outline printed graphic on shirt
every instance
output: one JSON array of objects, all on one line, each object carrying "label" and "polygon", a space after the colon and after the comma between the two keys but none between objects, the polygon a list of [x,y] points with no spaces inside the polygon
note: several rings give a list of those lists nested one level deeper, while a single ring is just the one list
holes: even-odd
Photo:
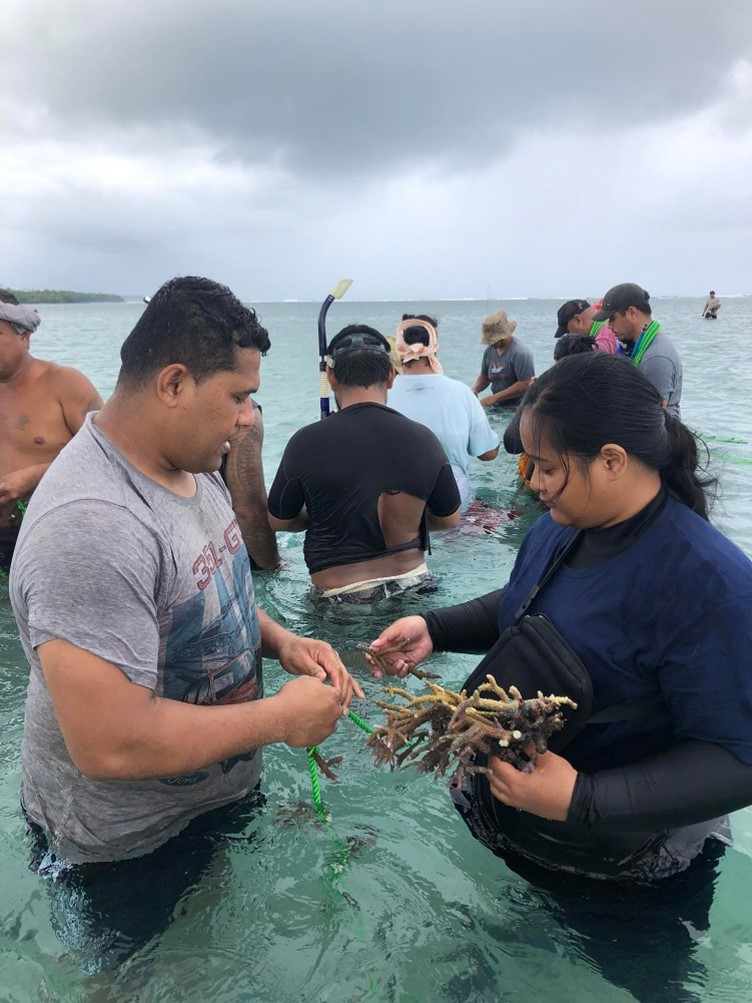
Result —
[{"label": "printed graphic on shirt", "polygon": [[[249,558],[245,550],[235,553],[231,562],[223,560],[221,554],[225,546],[217,548],[211,542],[205,547],[197,577],[198,592],[186,601],[173,607],[171,627],[166,642],[164,660],[171,670],[165,678],[164,697],[202,705],[242,703],[262,697],[261,652],[261,635],[255,608]],[[240,760],[252,760],[258,750],[222,762],[222,771],[226,773]],[[182,784],[200,782],[208,775],[203,771],[176,779]],[[225,575],[231,568],[231,581],[228,587]],[[233,523],[225,534],[232,536]],[[211,560],[202,560],[208,551]],[[207,610],[219,611],[213,617]],[[216,590],[216,601],[211,590]],[[175,782],[166,778],[165,783]]]}]

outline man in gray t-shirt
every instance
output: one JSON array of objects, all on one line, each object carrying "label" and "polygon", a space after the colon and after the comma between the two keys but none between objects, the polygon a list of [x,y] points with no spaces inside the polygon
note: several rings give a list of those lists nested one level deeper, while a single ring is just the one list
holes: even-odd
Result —
[{"label": "man in gray t-shirt", "polygon": [[[115,860],[150,852],[202,812],[243,799],[260,782],[262,745],[280,741],[295,746],[315,745],[334,730],[356,687],[330,645],[291,634],[256,608],[247,553],[224,484],[215,472],[235,430],[253,421],[249,395],[258,388],[260,355],[269,345],[267,333],[227,289],[204,279],[173,279],[154,296],[121,351],[122,365],[115,393],[54,462],[34,496],[22,528],[11,574],[11,597],[30,669],[22,758],[24,808],[56,856],[72,863]],[[262,698],[261,654],[277,659],[295,678],[272,697]]]},{"label": "man in gray t-shirt", "polygon": [[658,322],[653,320],[649,293],[635,283],[622,283],[609,290],[603,298],[600,310],[593,318],[598,321],[607,321],[618,339],[629,347],[632,360],[660,393],[663,405],[672,416],[679,418],[683,376],[681,360],[673,344]]},{"label": "man in gray t-shirt", "polygon": [[472,388],[473,393],[477,395],[490,386],[493,393],[479,400],[484,407],[506,404],[516,404],[527,389],[535,376],[533,355],[528,348],[512,336],[517,323],[509,319],[504,311],[498,311],[483,320],[481,343],[487,345],[482,361],[481,370]]}]

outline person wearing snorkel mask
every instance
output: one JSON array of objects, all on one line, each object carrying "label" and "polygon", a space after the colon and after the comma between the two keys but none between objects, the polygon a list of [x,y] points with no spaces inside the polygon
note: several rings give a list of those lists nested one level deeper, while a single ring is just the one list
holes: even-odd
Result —
[{"label": "person wearing snorkel mask", "polygon": [[370,603],[404,591],[423,593],[435,589],[424,555],[429,548],[429,529],[446,529],[458,525],[460,514],[460,495],[450,464],[437,437],[429,429],[387,407],[387,395],[395,376],[386,337],[367,325],[350,325],[335,335],[328,346],[327,373],[339,412],[298,431],[288,443],[268,497],[270,524],[275,531],[305,532],[304,551],[314,597],[349,603]]}]

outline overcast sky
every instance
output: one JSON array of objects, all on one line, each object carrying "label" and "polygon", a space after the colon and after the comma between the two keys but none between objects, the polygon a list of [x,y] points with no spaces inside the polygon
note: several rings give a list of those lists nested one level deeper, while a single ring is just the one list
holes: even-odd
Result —
[{"label": "overcast sky", "polygon": [[318,299],[341,277],[354,278],[351,298],[374,299],[597,295],[617,281],[639,281],[655,295],[752,292],[752,1],[741,0],[226,0],[3,0],[0,22],[0,179],[3,221],[0,284],[145,295],[175,274],[204,274],[226,283],[245,300]]}]

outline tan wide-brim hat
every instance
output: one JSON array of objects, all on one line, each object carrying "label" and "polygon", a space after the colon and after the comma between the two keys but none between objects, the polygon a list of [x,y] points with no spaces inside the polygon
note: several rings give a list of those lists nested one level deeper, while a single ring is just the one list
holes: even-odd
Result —
[{"label": "tan wide-brim hat", "polygon": [[498,311],[485,318],[482,324],[482,332],[481,343],[487,345],[493,345],[506,338],[511,337],[516,328],[516,321],[509,319],[504,311]]}]

